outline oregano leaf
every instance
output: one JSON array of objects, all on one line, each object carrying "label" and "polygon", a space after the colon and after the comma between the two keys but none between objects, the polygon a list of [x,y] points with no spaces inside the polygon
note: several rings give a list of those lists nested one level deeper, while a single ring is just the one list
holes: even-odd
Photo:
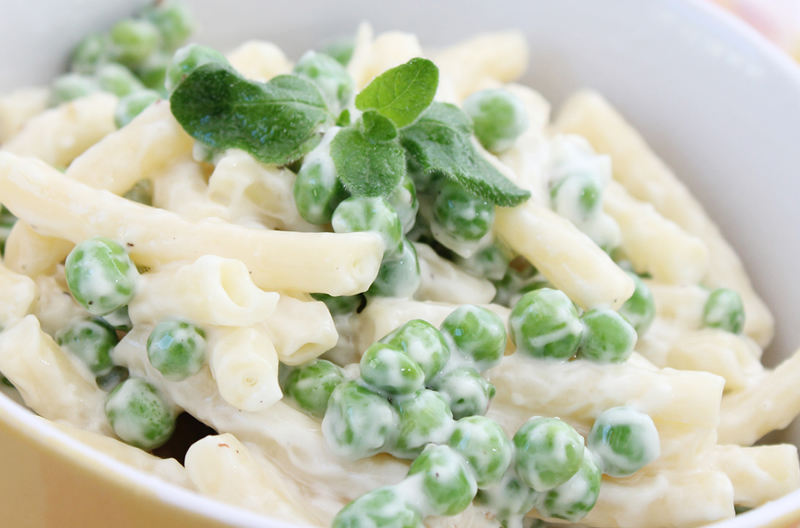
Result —
[{"label": "oregano leaf", "polygon": [[209,63],[196,69],[179,85],[170,98],[172,113],[187,133],[200,142],[214,149],[238,148],[246,151],[263,163],[288,164],[302,157],[319,143],[321,130],[335,121],[317,88],[309,81],[294,75],[280,75],[265,83],[246,80],[230,67],[219,63]]}]

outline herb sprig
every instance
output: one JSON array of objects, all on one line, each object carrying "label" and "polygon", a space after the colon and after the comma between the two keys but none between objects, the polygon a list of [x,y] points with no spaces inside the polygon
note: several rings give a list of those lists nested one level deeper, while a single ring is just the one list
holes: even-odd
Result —
[{"label": "herb sprig", "polygon": [[453,105],[433,102],[438,85],[439,69],[428,59],[415,58],[378,76],[354,98],[355,108],[364,113],[352,123],[347,109],[338,118],[331,113],[318,86],[296,75],[281,75],[265,83],[246,80],[229,66],[219,63],[206,64],[193,71],[177,88],[171,96],[172,113],[191,137],[214,149],[241,148],[263,163],[289,164],[303,157],[319,143],[323,131],[335,124],[342,127],[331,144],[331,155],[340,181],[352,195],[388,197],[406,174],[409,163],[428,173],[438,174],[457,182],[473,194],[501,206],[517,206],[531,195],[507,179],[478,152],[472,142],[472,122],[466,114]]}]

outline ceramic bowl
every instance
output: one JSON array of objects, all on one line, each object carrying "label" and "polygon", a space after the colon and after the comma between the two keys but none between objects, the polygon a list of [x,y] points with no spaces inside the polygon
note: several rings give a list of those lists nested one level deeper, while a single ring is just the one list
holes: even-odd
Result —
[{"label": "ceramic bowl", "polygon": [[[524,31],[531,44],[530,68],[525,80],[557,105],[577,87],[592,86],[601,92],[622,112],[699,197],[743,258],[756,286],[777,316],[777,338],[764,357],[770,366],[788,356],[800,342],[800,281],[796,280],[796,264],[800,259],[799,213],[800,179],[794,176],[800,166],[800,71],[793,62],[738,20],[700,0],[436,0],[330,2],[326,1],[195,0],[192,4],[203,26],[196,40],[225,50],[250,37],[278,42],[292,58],[327,39],[352,32],[360,20],[370,20],[377,30],[399,29],[417,33],[425,46],[442,46],[482,31],[515,28]],[[281,527],[282,523],[181,490],[138,472],[84,446],[0,396],[0,507],[4,527],[65,527]],[[144,3],[130,0],[3,0],[0,21],[0,91],[47,82],[64,69],[70,49],[90,30],[103,30]],[[800,490],[715,527],[789,527],[800,521]],[[800,444],[800,429],[791,427],[773,439]]]}]

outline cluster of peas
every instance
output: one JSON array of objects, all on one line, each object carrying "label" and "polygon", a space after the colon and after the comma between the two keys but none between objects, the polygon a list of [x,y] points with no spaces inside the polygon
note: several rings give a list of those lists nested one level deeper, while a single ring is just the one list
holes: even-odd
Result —
[{"label": "cluster of peas", "polygon": [[[416,240],[429,235],[448,248],[459,251],[465,246],[480,244],[489,236],[494,218],[494,204],[472,194],[459,184],[436,175],[426,175],[412,166],[409,173],[386,199],[350,196],[339,179],[330,152],[330,144],[339,129],[335,127],[328,130],[319,145],[304,158],[293,187],[293,194],[298,211],[305,220],[316,225],[331,225],[335,232],[372,231],[382,235],[386,244],[386,253],[376,282],[367,294],[385,296],[407,296],[414,292],[419,282],[419,268],[416,253],[409,239]],[[497,152],[507,149],[527,127],[527,117],[523,104],[506,90],[486,90],[473,95],[465,101],[463,109],[472,118],[476,137],[487,149]],[[296,65],[294,73],[310,80],[316,84],[332,109],[343,109],[350,105],[355,94],[354,83],[341,63],[324,53],[308,52]],[[413,231],[420,205],[417,195],[418,190],[425,195],[425,225]],[[349,110],[346,116],[339,124],[349,124]]]},{"label": "cluster of peas", "polygon": [[[74,299],[89,312],[89,316],[75,319],[56,333],[55,338],[58,344],[85,363],[95,376],[98,387],[110,392],[106,399],[105,410],[112,428],[121,439],[143,449],[152,449],[166,442],[174,432],[176,418],[173,406],[153,385],[143,378],[129,376],[127,368],[113,364],[111,353],[118,343],[120,333],[130,331],[131,324],[127,314],[127,306],[135,292],[138,271],[121,245],[107,238],[94,237],[78,244],[68,256],[65,265],[67,285]],[[204,330],[192,323],[176,319],[159,321],[147,339],[147,352],[150,363],[169,381],[180,381],[200,371],[206,361],[207,347]]]},{"label": "cluster of peas", "polygon": [[71,72],[58,78],[52,87],[50,105],[57,105],[89,94],[99,90],[113,93],[121,98],[116,115],[117,126],[123,126],[148,105],[165,95],[165,83],[168,68],[174,52],[194,32],[195,22],[187,7],[177,2],[168,2],[146,7],[137,17],[123,20],[114,25],[109,32],[87,36],[72,53]]},{"label": "cluster of peas", "polygon": [[343,369],[321,359],[283,372],[283,392],[302,409],[320,419],[328,447],[337,455],[353,460],[385,452],[401,458],[414,459],[406,479],[397,485],[376,489],[350,503],[334,518],[333,527],[421,527],[423,518],[430,515],[454,515],[464,510],[474,499],[490,508],[504,524],[517,521],[535,506],[543,516],[575,521],[583,517],[598,499],[601,472],[616,476],[628,476],[659,456],[658,436],[651,418],[630,408],[609,409],[598,418],[588,437],[588,450],[582,437],[570,426],[557,418],[531,418],[510,441],[497,423],[484,416],[495,389],[478,374],[500,363],[506,347],[506,333],[502,320],[489,310],[465,304],[445,319],[439,330],[423,320],[409,321],[370,347],[361,358],[359,379],[347,381]]},{"label": "cluster of peas", "polygon": [[360,360],[360,379],[348,381],[342,368],[324,360],[316,360],[306,365],[292,369],[284,378],[283,387],[286,396],[293,399],[300,408],[319,418],[323,417],[323,431],[329,446],[334,453],[347,459],[358,459],[384,452],[403,458],[415,458],[429,442],[445,442],[456,420],[485,413],[496,389],[481,377],[480,373],[500,363],[506,347],[506,334],[502,319],[487,309],[465,304],[448,316],[439,329],[422,320],[412,320],[370,346]]}]

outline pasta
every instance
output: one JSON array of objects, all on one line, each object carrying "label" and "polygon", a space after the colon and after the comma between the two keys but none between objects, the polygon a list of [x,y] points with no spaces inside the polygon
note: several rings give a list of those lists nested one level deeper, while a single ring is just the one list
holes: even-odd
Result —
[{"label": "pasta", "polygon": [[[134,26],[156,30],[155,55],[142,56],[119,41],[99,59],[81,46],[73,55],[72,70],[49,89],[22,90],[0,98],[0,254],[0,367],[2,392],[91,447],[167,482],[286,522],[337,528],[439,527],[518,528],[536,519],[599,528],[689,528],[735,516],[738,508],[755,508],[800,488],[800,463],[795,445],[751,446],[764,434],[786,426],[800,411],[799,352],[772,370],[759,361],[773,334],[773,317],[752,287],[738,258],[698,202],[628,123],[600,95],[585,90],[570,98],[552,122],[550,105],[536,90],[514,83],[529,63],[525,37],[517,32],[487,34],[431,53],[409,32],[380,33],[364,22],[349,44],[338,41],[293,63],[273,42],[248,41],[226,55],[195,43],[181,47],[191,26],[183,9],[168,1],[137,17]],[[190,439],[183,463],[148,453],[184,434],[178,415],[214,428],[215,434]],[[165,55],[173,58],[155,82],[145,72]]]},{"label": "pasta", "polygon": [[[190,223],[166,211],[156,211],[66,180],[46,165],[2,154],[0,158],[0,189],[5,199],[15,203],[12,212],[29,223],[35,223],[43,234],[78,241],[100,233],[100,226],[105,226],[104,234],[124,237],[138,263],[143,266],[154,267],[199,256],[201,245],[216,244],[219,256],[237,257],[251,268],[254,282],[262,287],[301,292],[320,292],[336,295],[355,293],[367,286],[377,273],[379,241],[370,235],[356,234],[336,238],[335,246],[341,261],[333,265],[322,265],[322,269],[314,269],[315,260],[299,253],[326,243],[335,244],[328,234],[305,234],[301,236],[316,239],[313,243],[302,242],[298,235],[267,231],[245,231],[231,226],[209,222],[204,224]],[[291,265],[276,266],[278,255],[293,254],[302,265],[299,269]],[[77,215],[62,201],[67,197],[86,206]],[[131,222],[142,229],[128,231],[124,227]],[[236,244],[231,243],[238,233],[240,238]],[[178,237],[183,243],[173,243]]]}]

